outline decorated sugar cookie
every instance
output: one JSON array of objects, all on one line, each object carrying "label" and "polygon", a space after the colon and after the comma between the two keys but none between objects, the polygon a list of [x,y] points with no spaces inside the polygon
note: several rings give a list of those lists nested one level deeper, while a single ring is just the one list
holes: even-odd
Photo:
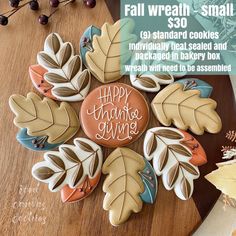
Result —
[{"label": "decorated sugar cookie", "polygon": [[217,133],[221,131],[222,125],[221,120],[219,116],[215,110],[218,104],[213,100],[209,98],[200,98],[200,91],[196,90],[184,90],[184,85],[179,83],[175,83],[168,86],[158,93],[151,103],[152,110],[157,119],[165,126],[169,126],[173,123],[177,128],[184,130],[190,129],[194,133],[198,135],[202,135],[206,131],[210,133]]},{"label": "decorated sugar cookie", "polygon": [[101,34],[101,29],[98,28],[94,26],[91,26],[87,28],[83,34],[80,40],[80,52],[83,64],[87,66],[88,66],[86,60],[86,53],[90,51],[92,52],[94,50],[93,47],[92,43],[93,41],[93,37],[96,35],[100,36]]},{"label": "decorated sugar cookie", "polygon": [[147,160],[152,160],[154,169],[157,175],[162,177],[162,181],[166,189],[170,190],[174,189],[175,193],[180,199],[185,200],[189,199],[192,195],[194,187],[193,183],[194,179],[199,178],[200,174],[197,165],[203,164],[207,161],[205,153],[201,145],[190,135],[183,131],[173,128],[157,127],[159,128],[153,128],[147,131],[144,141],[144,155]]},{"label": "decorated sugar cookie", "polygon": [[184,85],[183,89],[184,91],[189,90],[199,90],[200,92],[200,97],[204,98],[208,98],[210,97],[213,90],[213,87],[204,81],[200,80],[201,79],[191,78],[187,78],[185,79],[179,80],[175,83],[179,83]]},{"label": "decorated sugar cookie", "polygon": [[44,151],[53,149],[61,144],[65,142],[75,135],[78,130],[80,125],[79,122],[78,117],[73,108],[67,103],[63,102],[58,106],[56,102],[48,98],[41,99],[39,96],[34,93],[28,93],[26,97],[19,95],[12,95],[9,100],[9,104],[12,111],[15,113],[16,117],[14,120],[14,124],[21,129],[17,135],[17,140],[24,146],[30,149],[40,151]]},{"label": "decorated sugar cookie", "polygon": [[140,175],[139,176],[139,172],[144,170],[145,166],[145,162],[142,156],[138,154],[130,149],[126,148],[118,148],[110,154],[103,165],[102,170],[103,174],[109,174],[106,178],[103,184],[103,190],[106,194],[103,203],[103,208],[109,212],[109,220],[112,225],[117,226],[123,223],[128,219],[132,212],[136,213],[141,211],[143,203],[140,194],[144,192],[144,184]]},{"label": "decorated sugar cookie", "polygon": [[146,203],[153,204],[155,201],[157,194],[158,188],[158,184],[156,175],[154,170],[150,163],[145,159],[145,168],[141,171],[139,173],[141,177],[144,184],[144,192],[140,194],[142,200]]},{"label": "decorated sugar cookie", "polygon": [[[133,86],[140,90],[142,90],[148,92],[156,92],[160,90],[162,84],[163,85],[169,84],[174,82],[174,76],[171,74],[167,72],[159,72],[153,73],[148,70],[145,72],[131,72],[130,75],[130,80]],[[155,51],[153,50],[135,50],[137,51],[133,51],[133,54],[131,58],[131,64],[134,66],[138,66],[145,65],[148,67],[152,65],[154,66],[155,63],[158,63],[157,60],[140,60],[142,59],[137,60],[136,57],[136,53],[143,53],[144,55],[148,53],[155,53]],[[153,43],[157,42],[157,40],[151,39],[144,39],[137,43],[142,48],[143,43],[144,44]]]},{"label": "decorated sugar cookie", "polygon": [[57,98],[53,96],[51,91],[53,87],[53,85],[49,84],[44,78],[44,76],[47,72],[47,70],[41,66],[39,65],[33,65],[29,67],[29,72],[31,80],[34,86],[37,90],[38,91],[45,96],[55,100],[57,100]]},{"label": "decorated sugar cookie", "polygon": [[127,145],[137,140],[147,127],[149,120],[149,109],[146,101],[142,95],[134,88],[125,84],[119,83],[113,83],[108,85],[104,85],[93,90],[85,99],[82,104],[80,112],[80,119],[83,130],[88,137],[95,142],[103,146],[110,147],[119,147]]},{"label": "decorated sugar cookie", "polygon": [[[180,50],[174,50],[176,42],[174,41],[161,42],[160,40],[154,39],[151,35],[150,39],[142,39],[137,45],[138,50],[134,50],[131,59],[131,65],[137,67],[146,66],[147,69],[144,71],[138,72],[140,71],[130,71],[130,80],[133,86],[140,90],[148,92],[157,92],[161,89],[161,85],[166,85],[170,84],[174,82],[174,78],[179,78],[184,76],[187,74],[187,70],[185,71],[173,72],[169,73],[168,71],[162,70],[163,66],[171,65],[174,66],[185,65],[185,66],[194,64],[196,62],[193,60],[182,60],[184,61],[173,59],[169,59],[164,60],[154,59],[154,55],[158,55],[161,53],[165,53],[165,55],[170,55],[169,57],[171,58],[171,55],[180,55],[183,52]],[[159,48],[163,48],[162,49],[147,49],[146,45],[159,45]],[[154,72],[154,68],[158,65],[161,71]],[[148,59],[144,58],[148,55],[153,57],[152,59]]]},{"label": "decorated sugar cookie", "polygon": [[53,192],[61,191],[62,202],[73,202],[78,201],[84,198],[90,194],[94,189],[98,183],[101,175],[101,170],[102,166],[103,156],[101,148],[96,144],[88,139],[82,138],[76,138],[74,141],[74,145],[68,145],[64,144],[59,147],[59,151],[52,151],[44,153],[44,161],[35,164],[32,169],[32,173],[33,177],[42,182],[47,183],[49,188]]},{"label": "decorated sugar cookie", "polygon": [[[45,85],[43,80],[39,83],[34,83],[35,87],[46,96],[50,95],[46,89],[49,89],[52,96],[48,97],[55,98],[61,101],[68,101],[72,102],[84,100],[89,91],[91,80],[90,72],[86,69],[87,70],[82,70],[82,61],[79,55],[75,55],[73,47],[71,43],[67,42],[64,43],[59,35],[55,33],[52,33],[46,38],[44,46],[44,51],[38,52],[37,59],[40,66],[44,67],[47,71],[43,76],[44,80],[52,87],[48,86],[42,90],[38,88]],[[35,81],[35,75],[31,73],[31,77],[32,81]],[[36,72],[40,70],[38,67]]]},{"label": "decorated sugar cookie", "polygon": [[157,92],[161,89],[161,85],[164,85],[169,84],[174,82],[174,76],[167,72],[158,72],[154,74],[155,73],[145,72],[147,73],[137,74],[131,74],[130,76],[130,80],[133,86],[137,88],[138,89],[148,92]]},{"label": "decorated sugar cookie", "polygon": [[[125,18],[118,21],[113,25],[106,23],[101,27],[101,34],[96,28],[95,31],[97,32],[92,31],[93,37],[88,37],[90,50],[84,49],[86,50],[82,52],[82,56],[85,52],[85,64],[89,69],[96,79],[103,83],[109,83],[118,80],[122,77],[121,66],[121,59],[123,63],[128,61],[131,57],[131,53],[128,49],[129,42],[130,43],[137,41],[137,36],[133,34],[134,26],[134,21],[131,19]],[[122,30],[122,36],[121,33],[121,28]],[[83,42],[86,43],[86,40]]]}]

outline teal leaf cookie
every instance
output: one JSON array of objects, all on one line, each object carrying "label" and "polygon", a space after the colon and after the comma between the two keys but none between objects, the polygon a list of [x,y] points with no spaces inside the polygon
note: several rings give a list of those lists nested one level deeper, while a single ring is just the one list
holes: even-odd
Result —
[{"label": "teal leaf cookie", "polygon": [[98,28],[92,25],[87,28],[83,34],[80,40],[80,52],[83,64],[87,66],[86,60],[85,56],[88,51],[93,51],[92,44],[93,36],[96,35],[100,36],[101,34],[101,30]]},{"label": "teal leaf cookie", "polygon": [[155,172],[150,163],[145,159],[145,166],[144,170],[139,173],[143,181],[145,190],[144,191],[140,196],[143,201],[143,202],[153,204],[155,201],[157,193],[158,185],[157,178],[155,174]]},{"label": "teal leaf cookie", "polygon": [[187,79],[182,79],[177,81],[176,83],[183,84],[184,86],[184,90],[196,90],[200,91],[200,97],[204,98],[208,98],[210,97],[213,90],[213,87],[204,81],[200,80],[201,79],[191,78],[185,78]]},{"label": "teal leaf cookie", "polygon": [[31,150],[38,151],[46,151],[51,150],[57,147],[63,143],[54,144],[51,144],[47,142],[47,136],[31,136],[27,134],[27,129],[25,128],[21,128],[16,137],[17,141],[25,147]]}]

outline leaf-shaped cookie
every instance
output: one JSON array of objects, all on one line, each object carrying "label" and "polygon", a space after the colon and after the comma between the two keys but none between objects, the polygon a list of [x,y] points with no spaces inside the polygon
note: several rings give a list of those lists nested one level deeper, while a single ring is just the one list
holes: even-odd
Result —
[{"label": "leaf-shaped cookie", "polygon": [[223,193],[234,199],[236,199],[236,162],[230,162],[228,165],[226,161],[225,163],[227,164],[223,165],[220,165],[218,169],[205,176],[206,179],[210,182],[218,189]]},{"label": "leaf-shaped cookie", "polygon": [[87,70],[82,71],[82,61],[79,55],[75,55],[73,47],[71,43],[67,42],[64,43],[60,36],[56,33],[52,33],[46,38],[44,46],[44,51],[39,52],[37,56],[38,63],[42,66],[48,70],[48,72],[44,74],[44,79],[50,84],[54,86],[51,90],[53,96],[57,99],[63,101],[80,101],[85,98],[89,91],[91,80],[90,72],[86,69]]},{"label": "leaf-shaped cookie", "polygon": [[47,82],[44,78],[44,76],[47,72],[48,71],[41,66],[37,64],[38,65],[31,65],[29,68],[29,74],[32,82],[35,88],[42,94],[47,97],[51,98],[55,100],[58,100],[52,95],[51,90],[53,87],[52,85]]},{"label": "leaf-shaped cookie", "polygon": [[67,103],[62,102],[59,107],[52,99],[46,98],[42,99],[34,93],[28,93],[26,97],[19,95],[12,95],[9,99],[9,104],[11,109],[15,114],[14,124],[20,128],[27,128],[27,134],[31,136],[45,136],[48,143],[53,144],[63,143],[75,135],[79,128],[79,122],[78,117],[73,108]]},{"label": "leaf-shaped cookie", "polygon": [[207,98],[200,98],[200,91],[196,90],[191,90],[183,91],[183,85],[181,84],[175,83],[168,86],[157,94],[153,100],[151,105],[154,113],[158,120],[165,126],[169,126],[173,123],[177,128],[184,130],[190,129],[194,133],[198,135],[203,134],[205,130],[211,133],[217,133],[221,130],[222,126],[221,120],[219,116],[215,110],[217,105],[215,101],[211,99]]},{"label": "leaf-shaped cookie", "polygon": [[154,53],[157,51],[151,50],[143,50],[143,45],[154,43],[161,43],[156,40],[152,39],[143,39],[137,43],[138,46],[139,44],[140,49],[138,50],[133,51],[133,53],[131,59],[131,65],[134,67],[140,67],[144,65],[147,67],[147,70],[138,72],[139,71],[131,71],[130,74],[130,80],[133,86],[137,88],[138,89],[148,92],[156,92],[160,90],[161,89],[160,85],[164,85],[169,84],[174,82],[174,76],[167,72],[153,72],[149,71],[149,67],[152,65],[156,64],[156,60],[147,60],[137,59],[135,54],[139,55],[140,54],[144,55]]},{"label": "leaf-shaped cookie", "polygon": [[57,147],[63,143],[59,143],[51,144],[47,142],[47,136],[32,136],[28,135],[27,130],[26,128],[22,128],[17,134],[16,138],[19,143],[25,147],[31,150],[38,151],[46,151],[55,149]]},{"label": "leaf-shaped cookie", "polygon": [[167,72],[157,72],[156,74],[148,72],[144,72],[146,73],[138,74],[131,74],[130,76],[130,80],[133,86],[137,88],[138,89],[149,92],[156,92],[160,90],[160,85],[170,84],[170,83],[174,82],[174,78],[173,75],[172,75]]},{"label": "leaf-shaped cookie", "polygon": [[175,83],[179,83],[184,85],[183,89],[186,90],[199,90],[200,92],[200,96],[203,98],[208,98],[210,97],[213,90],[213,87],[204,81],[194,78],[184,78],[186,79],[179,80]]},{"label": "leaf-shaped cookie", "polygon": [[[47,152],[43,155],[45,160],[34,165],[32,169],[32,175],[38,180],[45,183],[49,184],[49,189],[53,192],[59,191],[66,185],[73,189],[79,187],[81,194],[88,195],[87,188],[82,185],[94,179],[100,178],[102,165],[103,157],[101,149],[98,145],[91,141],[87,139],[83,138],[78,138],[74,140],[74,145],[62,145],[59,147],[59,151]],[[93,152],[89,153],[81,149],[76,143],[81,140],[83,142],[87,143],[93,148]],[[93,172],[91,172],[91,162],[94,166],[94,157],[97,163],[94,167]],[[91,192],[92,188],[88,190]],[[81,197],[76,200],[80,200]],[[98,180],[95,181],[98,182]]]},{"label": "leaf-shaped cookie", "polygon": [[144,185],[138,171],[142,171],[145,167],[145,162],[142,156],[131,150],[127,148],[118,148],[110,154],[103,165],[102,172],[109,175],[105,180],[103,186],[103,191],[106,193],[103,204],[103,208],[109,212],[109,219],[112,225],[116,226],[121,224],[128,219],[132,212],[136,213],[141,211],[142,207],[142,201],[140,195],[144,190]]},{"label": "leaf-shaped cookie", "polygon": [[91,51],[88,51],[85,56],[86,60],[86,64],[92,73],[100,82],[105,83],[109,83],[117,80],[122,77],[121,66],[121,60],[124,64],[131,56],[131,52],[127,49],[130,42],[135,42],[137,37],[132,33],[134,28],[134,21],[125,17],[124,19],[118,21],[113,25],[106,23],[102,26],[101,31],[101,36],[97,35],[93,36],[92,47],[95,50]]},{"label": "leaf-shaped cookie", "polygon": [[85,56],[88,51],[93,51],[92,45],[93,37],[96,35],[100,36],[101,34],[101,30],[98,28],[92,25],[93,26],[89,26],[84,32],[80,40],[80,52],[83,64],[87,67],[87,64]]},{"label": "leaf-shaped cookie", "polygon": [[61,192],[61,196],[62,202],[76,202],[81,200],[85,198],[89,195],[91,194],[91,193],[96,187],[99,182],[101,174],[101,173],[92,178],[90,178],[87,176],[83,182],[76,188],[71,188],[67,185],[62,188]]},{"label": "leaf-shaped cookie", "polygon": [[[184,53],[189,53],[190,55],[191,51],[189,50],[182,50],[177,47],[176,46],[176,42],[174,41],[168,41],[164,43],[166,43],[168,47],[167,51],[164,50],[166,49],[161,50],[157,50],[157,52],[161,53],[165,52],[164,51],[169,53],[171,55],[175,55],[175,58],[172,58],[172,56],[169,56],[171,57],[165,60],[155,60],[153,64],[154,68],[156,66],[154,65],[159,65],[162,70],[164,66],[171,66],[173,67],[178,66],[179,69],[181,64],[185,66],[185,69],[189,64],[189,66],[194,64],[196,60],[194,60],[188,59],[190,60],[184,59],[183,60],[177,59],[176,61],[176,58],[181,58],[181,54]],[[184,76],[187,74],[187,70],[181,70],[173,72],[172,71],[172,75],[176,78],[179,78]],[[177,50],[174,50],[175,49]]]},{"label": "leaf-shaped cookie", "polygon": [[[183,200],[186,200],[190,198],[193,192],[193,180],[198,178],[200,174],[198,168],[191,163],[193,156],[196,158],[206,159],[205,153],[203,149],[199,143],[194,141],[190,136],[186,136],[191,139],[186,140],[185,132],[172,128],[157,127],[159,128],[153,128],[147,131],[144,141],[144,154],[147,160],[153,160],[153,166],[155,171],[158,176],[162,175],[162,181],[166,189],[170,190],[174,189],[175,192],[178,197]],[[152,152],[148,151],[151,149],[150,143],[150,139],[152,144],[156,142],[156,149]]]},{"label": "leaf-shaped cookie", "polygon": [[[183,130],[179,130],[175,128],[167,128],[162,127],[158,128],[149,129],[146,135],[149,137],[145,139],[144,152],[145,156],[149,161],[153,158],[158,148],[158,143],[156,137],[157,136],[163,139],[169,140],[170,142],[169,148],[177,152],[182,155],[191,156],[190,163],[196,166],[200,166],[207,163],[207,159],[206,154],[203,148],[199,142],[191,135]],[[160,156],[158,162],[159,169],[163,169],[166,164],[167,160],[167,152],[168,150],[166,146],[160,153]]]},{"label": "leaf-shaped cookie", "polygon": [[139,173],[143,181],[144,185],[144,192],[141,194],[140,195],[143,201],[147,203],[153,204],[155,201],[157,193],[158,188],[158,184],[156,175],[154,170],[150,163],[145,159],[145,168]]}]

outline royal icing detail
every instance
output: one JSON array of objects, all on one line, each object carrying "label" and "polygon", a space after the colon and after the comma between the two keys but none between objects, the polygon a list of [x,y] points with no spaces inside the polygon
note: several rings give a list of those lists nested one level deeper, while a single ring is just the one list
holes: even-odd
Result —
[{"label": "royal icing detail", "polygon": [[102,86],[94,90],[83,103],[81,109],[81,119],[85,133],[94,141],[104,146],[113,147],[125,145],[137,139],[143,132],[147,125],[149,117],[148,118],[149,111],[146,102],[141,94],[133,88],[124,84],[116,83],[113,84]]}]

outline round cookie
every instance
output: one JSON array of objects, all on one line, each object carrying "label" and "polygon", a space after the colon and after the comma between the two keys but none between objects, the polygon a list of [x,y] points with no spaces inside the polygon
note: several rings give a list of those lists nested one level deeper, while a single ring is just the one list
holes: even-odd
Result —
[{"label": "round cookie", "polygon": [[99,144],[106,147],[119,147],[127,145],[137,140],[147,127],[149,119],[149,109],[146,101],[139,91],[128,85],[120,83],[114,83],[102,86],[97,88],[90,93],[83,102],[81,107],[80,116],[81,125],[85,133],[90,139]]}]

